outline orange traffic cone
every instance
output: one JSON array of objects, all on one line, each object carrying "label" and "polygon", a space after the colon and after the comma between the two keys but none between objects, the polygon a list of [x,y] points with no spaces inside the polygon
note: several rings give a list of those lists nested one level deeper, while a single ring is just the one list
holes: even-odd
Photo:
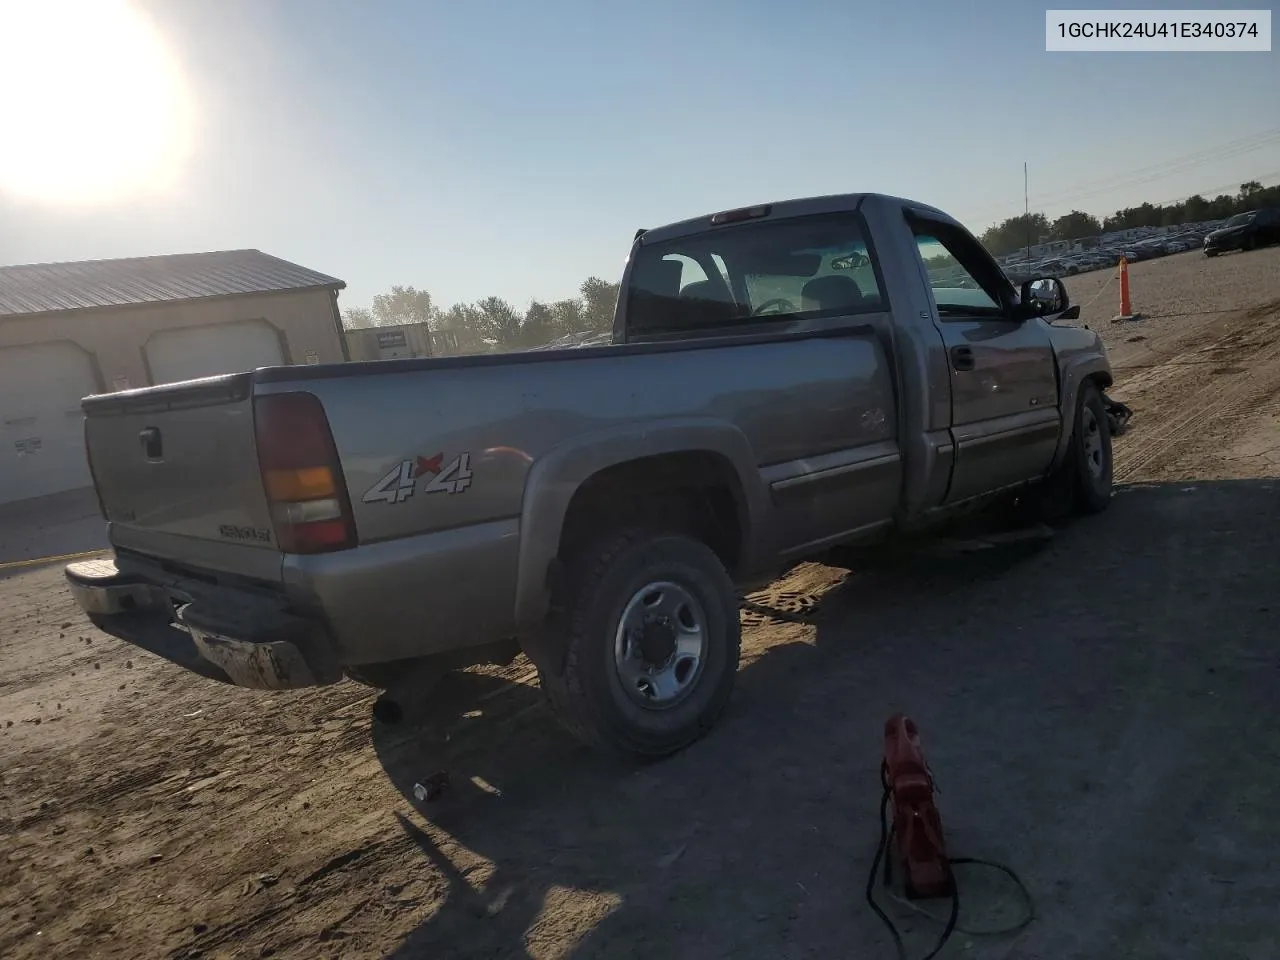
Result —
[{"label": "orange traffic cone", "polygon": [[1133,321],[1141,319],[1141,315],[1133,313],[1130,297],[1128,266],[1127,259],[1122,257],[1119,262],[1120,302],[1120,314],[1112,319],[1114,323]]}]

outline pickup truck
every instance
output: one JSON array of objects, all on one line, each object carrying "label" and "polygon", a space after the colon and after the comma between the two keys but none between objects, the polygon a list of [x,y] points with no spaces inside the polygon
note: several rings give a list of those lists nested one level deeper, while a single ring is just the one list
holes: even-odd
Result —
[{"label": "pickup truck", "polygon": [[1060,280],[1037,277],[1016,289],[982,245],[953,218],[924,204],[882,195],[855,194],[783,201],[708,215],[636,233],[622,281],[612,343],[588,349],[280,367],[85,398],[86,447],[114,555],[65,568],[73,594],[102,630],[156,650],[157,633],[180,631],[200,673],[246,687],[281,689],[355,679],[381,688],[422,693],[439,670],[529,655],[551,708],[574,733],[593,745],[630,756],[663,756],[690,744],[711,726],[729,701],[740,654],[739,598],[797,564],[924,531],[998,497],[1014,496],[1057,515],[1102,511],[1112,495],[1112,449],[1105,393],[1113,377],[1099,336],[1055,320],[1079,316]]}]

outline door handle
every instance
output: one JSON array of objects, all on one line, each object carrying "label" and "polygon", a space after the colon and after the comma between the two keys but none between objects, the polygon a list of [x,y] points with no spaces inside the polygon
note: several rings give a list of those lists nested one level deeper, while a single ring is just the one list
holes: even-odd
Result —
[{"label": "door handle", "polygon": [[970,371],[974,369],[975,363],[972,347],[963,345],[951,348],[950,355],[953,368],[957,371]]},{"label": "door handle", "polygon": [[155,427],[148,427],[139,432],[139,440],[143,448],[145,457],[150,461],[156,461],[162,459],[163,454],[162,439],[159,429]]}]

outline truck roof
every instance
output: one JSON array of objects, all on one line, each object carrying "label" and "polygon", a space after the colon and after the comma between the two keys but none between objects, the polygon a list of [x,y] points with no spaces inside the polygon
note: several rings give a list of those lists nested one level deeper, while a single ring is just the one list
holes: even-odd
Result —
[{"label": "truck roof", "polygon": [[746,219],[770,219],[814,215],[856,210],[869,200],[904,206],[934,218],[953,223],[958,223],[951,216],[938,209],[916,201],[879,193],[847,193],[797,198],[769,203],[744,206],[728,211],[718,211],[638,232],[636,240],[642,244],[660,242],[705,231],[714,225],[711,218],[731,213],[752,211],[754,215]]}]

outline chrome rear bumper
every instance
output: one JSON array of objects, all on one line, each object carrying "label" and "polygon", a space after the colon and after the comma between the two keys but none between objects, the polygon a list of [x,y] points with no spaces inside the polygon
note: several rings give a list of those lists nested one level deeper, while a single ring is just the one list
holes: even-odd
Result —
[{"label": "chrome rear bumper", "polygon": [[73,562],[64,569],[72,595],[83,610],[88,614],[109,615],[157,607],[168,602],[164,591],[147,583],[120,574],[112,557]]},{"label": "chrome rear bumper", "polygon": [[[121,571],[112,557],[69,563],[64,572],[74,599],[101,630],[170,659],[190,669],[239,686],[260,689],[291,689],[337,682],[341,677],[323,626],[285,610],[280,603],[246,591],[172,578],[152,577],[142,572]],[[207,670],[173,655],[174,632],[185,634],[194,646],[194,654],[213,670]]]}]

